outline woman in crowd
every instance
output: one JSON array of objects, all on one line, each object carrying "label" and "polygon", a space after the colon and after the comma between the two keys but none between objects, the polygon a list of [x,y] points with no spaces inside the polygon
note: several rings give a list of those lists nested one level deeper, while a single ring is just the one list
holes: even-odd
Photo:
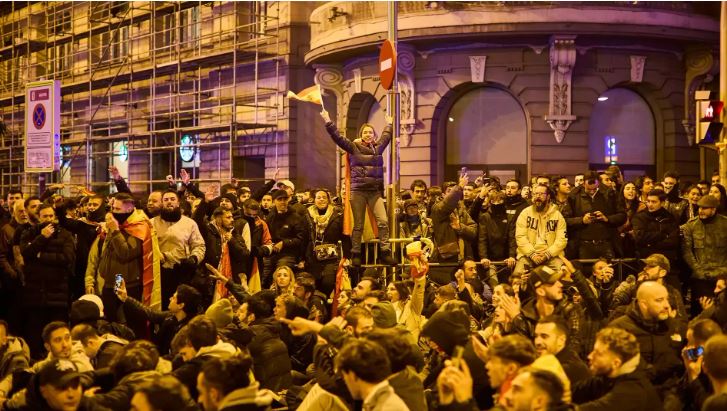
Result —
[{"label": "woman in crowd", "polygon": [[[397,323],[404,326],[417,339],[423,323],[422,313],[424,302],[424,290],[426,281],[426,277],[421,277],[413,281],[400,281],[389,283],[387,290],[387,295],[395,309],[397,318]],[[413,285],[413,290],[410,290],[410,284]]]},{"label": "woman in crowd", "polygon": [[295,288],[295,278],[293,270],[289,267],[285,266],[281,266],[276,269],[273,274],[273,284],[271,288],[272,290],[276,291],[277,295],[283,295],[287,294],[292,295]]},{"label": "woman in crowd", "polygon": [[366,123],[361,126],[357,138],[353,141],[341,136],[336,126],[331,120],[327,111],[323,110],[320,114],[326,123],[326,128],[330,136],[336,144],[350,156],[349,161],[351,178],[350,199],[353,216],[353,230],[351,236],[352,265],[361,266],[361,240],[367,207],[372,211],[376,220],[382,255],[380,261],[387,265],[397,264],[392,256],[389,241],[389,229],[387,219],[387,213],[382,195],[383,189],[383,152],[390,142],[392,135],[392,119],[387,116],[387,125],[377,140],[376,133],[371,124]]},{"label": "woman in crowd", "polygon": [[343,235],[343,211],[331,203],[330,193],[326,190],[320,189],[315,191],[314,204],[308,207],[306,214],[309,234],[309,243],[306,255],[307,269],[316,279],[316,288],[321,291],[324,295],[329,296],[335,287],[336,274],[342,257],[341,252],[345,255],[350,247],[349,237]]},{"label": "woman in crowd", "polygon": [[621,193],[621,198],[624,202],[627,219],[618,229],[617,248],[620,256],[628,258],[635,256],[635,248],[633,236],[633,228],[631,222],[633,216],[642,209],[643,204],[639,199],[637,195],[637,187],[633,182],[628,182],[623,185]]},{"label": "woman in crowd", "polygon": [[698,186],[695,184],[688,187],[684,192],[684,197],[688,202],[688,208],[686,206],[681,218],[680,223],[681,225],[693,218],[698,216],[699,208],[697,204],[701,196],[701,191]]},{"label": "woman in crowd", "polygon": [[723,186],[719,184],[713,184],[709,190],[709,195],[711,195],[718,199],[720,203],[720,205],[717,210],[718,213],[723,215],[727,214],[727,192]]}]

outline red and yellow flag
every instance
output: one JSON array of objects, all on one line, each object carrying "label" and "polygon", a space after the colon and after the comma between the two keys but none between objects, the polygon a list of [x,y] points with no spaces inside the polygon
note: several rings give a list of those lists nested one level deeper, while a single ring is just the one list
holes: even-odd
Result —
[{"label": "red and yellow flag", "polygon": [[320,105],[322,105],[322,97],[320,87],[316,84],[301,91],[297,94],[291,91],[288,91],[287,96],[288,98],[295,99],[300,101],[309,102]]}]

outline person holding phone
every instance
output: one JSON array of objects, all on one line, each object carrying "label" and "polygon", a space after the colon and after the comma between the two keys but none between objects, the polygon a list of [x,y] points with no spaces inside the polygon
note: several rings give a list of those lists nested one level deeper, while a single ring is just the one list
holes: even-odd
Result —
[{"label": "person holding phone", "polygon": [[584,184],[571,191],[570,199],[572,215],[565,220],[568,227],[569,241],[575,241],[574,251],[579,259],[595,259],[603,257],[609,259],[615,258],[614,245],[618,235],[617,230],[626,220],[626,214],[623,201],[619,200],[616,191],[605,185],[600,184],[599,175],[594,171],[590,170],[584,174]]}]

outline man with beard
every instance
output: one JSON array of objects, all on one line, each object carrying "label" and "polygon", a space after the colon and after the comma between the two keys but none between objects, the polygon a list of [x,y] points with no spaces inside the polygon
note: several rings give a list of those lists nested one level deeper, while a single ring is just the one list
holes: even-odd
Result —
[{"label": "man with beard", "polygon": [[[204,259],[204,264],[212,266],[228,279],[232,279],[238,285],[241,281],[239,276],[245,274],[250,252],[249,245],[251,241],[249,225],[246,220],[234,221],[232,211],[219,207],[213,211],[211,221],[207,222],[197,220],[203,238],[206,245]],[[219,284],[214,295],[218,298],[227,292],[223,284]],[[211,296],[202,296],[206,298]]]},{"label": "man with beard", "polygon": [[[693,219],[685,224],[681,228],[684,238],[682,249],[684,260],[692,270],[691,284],[692,290],[692,301],[694,305],[701,297],[708,296],[715,285],[718,277],[727,274],[727,217],[716,213],[720,201],[713,196],[708,195],[701,198],[698,203],[699,209],[699,218]],[[694,314],[695,307],[691,307]]]},{"label": "man with beard", "polygon": [[6,199],[5,204],[2,205],[0,216],[0,224],[3,225],[8,223],[13,220],[14,206],[15,201],[22,201],[23,197],[23,194],[20,188],[11,188],[6,195]]},{"label": "man with beard", "polygon": [[640,357],[639,353],[640,345],[635,336],[627,331],[617,328],[603,328],[597,335],[593,350],[588,357],[590,369],[594,376],[586,380],[574,381],[572,388],[572,399],[581,411],[615,410],[624,411],[661,410],[661,401],[654,387],[644,375],[643,369],[639,367]]},{"label": "man with beard", "polygon": [[673,214],[677,221],[684,222],[683,218],[689,205],[688,201],[680,197],[680,190],[679,183],[680,177],[678,173],[674,171],[667,171],[664,175],[662,182],[663,188],[667,195],[667,200],[664,206],[667,210]]},{"label": "man with beard", "polygon": [[272,254],[270,259],[271,265],[265,267],[265,277],[262,284],[263,288],[268,288],[272,282],[272,271],[276,268],[282,266],[292,267],[296,265],[301,256],[301,252],[305,249],[306,231],[305,223],[301,214],[296,212],[289,207],[289,193],[285,190],[279,190],[275,192],[273,197],[274,209],[266,219],[270,231],[272,242]]},{"label": "man with beard", "polygon": [[[268,226],[264,219],[258,215],[264,210],[259,203],[253,199],[247,199],[243,205],[243,218],[235,221],[235,230],[238,232],[244,232],[245,224],[249,232],[249,241],[247,241],[248,247],[250,251],[250,255],[244,272],[248,274],[248,285],[253,293],[261,289],[261,280],[260,275],[263,271],[263,257],[269,256],[272,248],[272,240]],[[233,276],[233,280],[237,281]]]},{"label": "man with beard", "polygon": [[425,217],[429,215],[430,210],[428,209],[427,194],[427,184],[422,180],[418,179],[411,182],[410,189],[411,199],[416,202],[419,214]]},{"label": "man with beard", "polygon": [[675,384],[683,372],[683,366],[680,356],[679,348],[683,339],[679,332],[674,316],[676,315],[670,306],[668,291],[664,286],[654,281],[646,281],[639,286],[634,303],[630,306],[625,315],[611,322],[608,327],[621,328],[634,335],[639,342],[641,358],[648,364],[647,375],[652,384],[661,388],[666,389]]},{"label": "man with beard", "polygon": [[13,204],[13,219],[0,229],[0,268],[2,271],[0,294],[0,318],[7,319],[12,330],[18,332],[20,324],[19,317],[20,312],[18,306],[19,293],[21,286],[21,270],[19,266],[23,265],[22,256],[18,255],[19,259],[16,259],[16,253],[13,252],[12,239],[17,228],[28,223],[28,218],[25,210],[23,201],[15,201]]},{"label": "man with beard", "polygon": [[571,382],[581,381],[590,377],[589,369],[583,361],[571,347],[569,343],[568,327],[564,320],[558,316],[550,315],[541,318],[536,325],[534,333],[534,343],[536,350],[540,356],[550,354],[554,355],[561,365],[566,375]]},{"label": "man with beard", "polygon": [[21,294],[24,317],[23,321],[24,335],[27,339],[32,352],[39,352],[41,348],[40,333],[45,324],[55,320],[66,320],[69,303],[69,280],[73,273],[73,263],[75,256],[73,237],[70,232],[58,226],[54,210],[51,205],[44,205],[39,208],[39,225],[25,231],[20,241],[20,247],[25,262],[24,275],[25,285]]},{"label": "man with beard", "polygon": [[182,215],[177,192],[169,190],[162,195],[162,207],[159,215],[151,219],[152,224],[157,234],[162,263],[161,269],[162,293],[162,310],[166,309],[170,298],[180,284],[190,284],[198,265],[205,256],[205,242],[195,221],[188,217]]},{"label": "man with beard", "polygon": [[584,174],[584,185],[572,191],[570,201],[573,216],[567,219],[570,240],[575,242],[575,248],[578,258],[587,259],[604,257],[611,258],[615,257],[614,248],[614,243],[617,233],[616,229],[624,223],[626,218],[623,201],[619,201],[616,192],[605,184],[601,184],[597,172],[589,171]]},{"label": "man with beard", "polygon": [[[129,194],[121,193],[116,195],[112,208],[112,213],[107,213],[104,229],[91,248],[86,275],[86,288],[92,287],[101,296],[108,321],[123,322],[124,314],[120,304],[115,294],[115,275],[121,274],[129,295],[141,301],[144,305],[157,309],[161,308],[160,259],[156,236],[151,222],[142,211],[135,209],[134,200]],[[129,319],[129,325],[138,337],[146,334],[146,320],[137,317]]]},{"label": "man with beard", "polygon": [[565,220],[555,205],[550,205],[550,189],[544,185],[538,185],[533,191],[533,205],[522,211],[516,221],[515,239],[517,246],[517,262],[513,273],[522,275],[526,270],[526,266],[535,267],[542,265],[547,265],[553,270],[559,270],[563,262],[559,257],[565,249],[567,241]]},{"label": "man with beard", "polygon": [[[676,262],[679,254],[679,226],[677,221],[674,217],[664,206],[667,197],[665,192],[661,190],[651,190],[648,194],[646,200],[647,209],[636,213],[632,219],[634,239],[638,256],[642,257],[657,253],[663,255],[671,262]],[[681,288],[678,273],[670,272],[666,279],[673,286]]]}]

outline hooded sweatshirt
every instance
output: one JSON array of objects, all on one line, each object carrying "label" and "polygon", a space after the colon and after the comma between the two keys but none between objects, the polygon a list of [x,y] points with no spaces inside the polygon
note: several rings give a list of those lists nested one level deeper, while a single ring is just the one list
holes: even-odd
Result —
[{"label": "hooded sweatshirt", "polygon": [[557,256],[562,253],[565,248],[567,243],[566,230],[566,224],[565,220],[555,205],[550,204],[544,212],[539,213],[535,210],[535,206],[531,206],[523,210],[517,219],[516,226],[515,237],[517,245],[517,258],[525,256],[529,257],[538,252],[546,252],[551,258]]}]

